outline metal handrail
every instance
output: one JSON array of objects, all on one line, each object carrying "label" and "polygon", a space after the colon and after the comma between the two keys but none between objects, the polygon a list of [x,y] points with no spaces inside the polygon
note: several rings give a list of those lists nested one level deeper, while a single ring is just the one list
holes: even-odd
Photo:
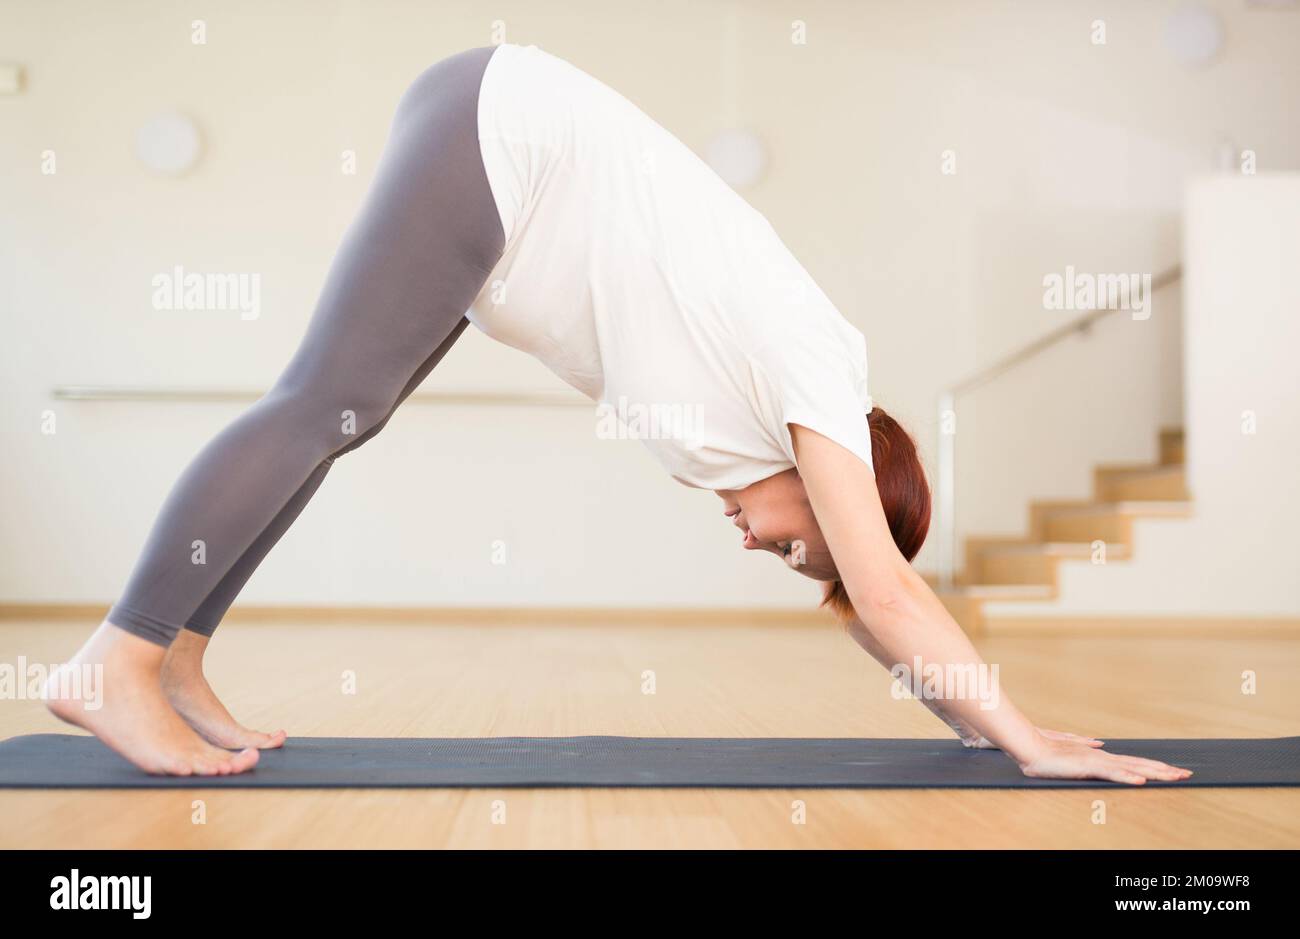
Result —
[{"label": "metal handrail", "polygon": [[[65,400],[100,401],[183,402],[245,402],[260,399],[266,392],[252,389],[220,388],[75,385],[53,387],[50,392],[54,398]],[[408,401],[427,404],[448,405],[497,406],[591,407],[592,402],[579,394],[560,392],[458,392],[418,391],[409,396]]]},{"label": "metal handrail", "polygon": [[[951,386],[941,393],[938,403],[939,420],[937,502],[939,529],[939,584],[942,589],[951,589],[955,579],[956,547],[955,503],[955,437],[956,401],[958,397],[984,385],[1072,335],[1086,333],[1093,324],[1111,314],[1122,311],[1120,307],[1100,307],[1092,309]],[[1180,280],[1182,275],[1181,265],[1175,265],[1152,277],[1149,295]]]}]

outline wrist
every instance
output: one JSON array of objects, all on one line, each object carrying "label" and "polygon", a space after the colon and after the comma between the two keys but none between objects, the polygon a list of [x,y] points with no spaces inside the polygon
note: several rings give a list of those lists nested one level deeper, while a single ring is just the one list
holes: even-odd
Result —
[{"label": "wrist", "polygon": [[979,731],[962,721],[958,720],[945,719],[945,722],[959,739],[965,744],[970,745],[972,741],[977,741],[984,736]]},{"label": "wrist", "polygon": [[1037,729],[1031,725],[1026,733],[1018,736],[1012,745],[1002,747],[1005,752],[1022,767],[1037,760],[1045,751],[1049,744],[1048,739],[1041,734]]}]

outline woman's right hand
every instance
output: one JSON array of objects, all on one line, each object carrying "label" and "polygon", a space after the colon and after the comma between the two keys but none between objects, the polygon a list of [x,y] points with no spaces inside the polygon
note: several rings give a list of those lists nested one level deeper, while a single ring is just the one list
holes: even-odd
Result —
[{"label": "woman's right hand", "polygon": [[[958,735],[963,745],[969,748],[980,749],[1001,749],[998,745],[989,740],[978,732],[959,723],[949,723]],[[1099,748],[1104,746],[1104,742],[1096,738],[1085,737],[1071,733],[1038,728],[1038,733],[1045,737],[1053,739],[1070,740],[1083,743],[1090,747]]]},{"label": "woman's right hand", "polygon": [[1098,779],[1134,785],[1143,785],[1147,780],[1180,781],[1192,776],[1192,771],[1154,760],[1112,753],[1076,740],[1048,738],[1040,734],[1038,745],[1034,753],[1018,763],[1024,775],[1035,778],[1062,779]]}]

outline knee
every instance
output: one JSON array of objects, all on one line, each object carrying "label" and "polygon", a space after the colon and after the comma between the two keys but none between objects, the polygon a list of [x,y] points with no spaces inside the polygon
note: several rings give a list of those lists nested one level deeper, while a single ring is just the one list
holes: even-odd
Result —
[{"label": "knee", "polygon": [[310,443],[322,459],[356,448],[379,432],[387,421],[395,400],[383,391],[368,389],[353,393],[337,388],[302,387],[277,387],[259,404],[276,423],[285,427],[291,434]]},{"label": "knee", "polygon": [[375,406],[356,409],[345,407],[338,410],[338,423],[341,449],[335,455],[354,449],[377,434],[386,425],[392,406],[381,407]]},{"label": "knee", "polygon": [[331,403],[324,403],[320,411],[320,419],[333,427],[334,434],[331,455],[336,456],[354,449],[373,437],[385,426],[394,406],[395,400],[390,396],[369,391],[350,397],[333,394]]}]

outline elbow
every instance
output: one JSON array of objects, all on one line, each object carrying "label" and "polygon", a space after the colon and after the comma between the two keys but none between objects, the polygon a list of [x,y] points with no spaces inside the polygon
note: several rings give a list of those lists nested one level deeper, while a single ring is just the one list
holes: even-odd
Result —
[{"label": "elbow", "polygon": [[923,593],[929,589],[925,582],[909,567],[884,577],[875,578],[873,582],[856,591],[849,591],[856,615],[869,630],[896,628],[914,623],[923,618],[925,606]]}]

